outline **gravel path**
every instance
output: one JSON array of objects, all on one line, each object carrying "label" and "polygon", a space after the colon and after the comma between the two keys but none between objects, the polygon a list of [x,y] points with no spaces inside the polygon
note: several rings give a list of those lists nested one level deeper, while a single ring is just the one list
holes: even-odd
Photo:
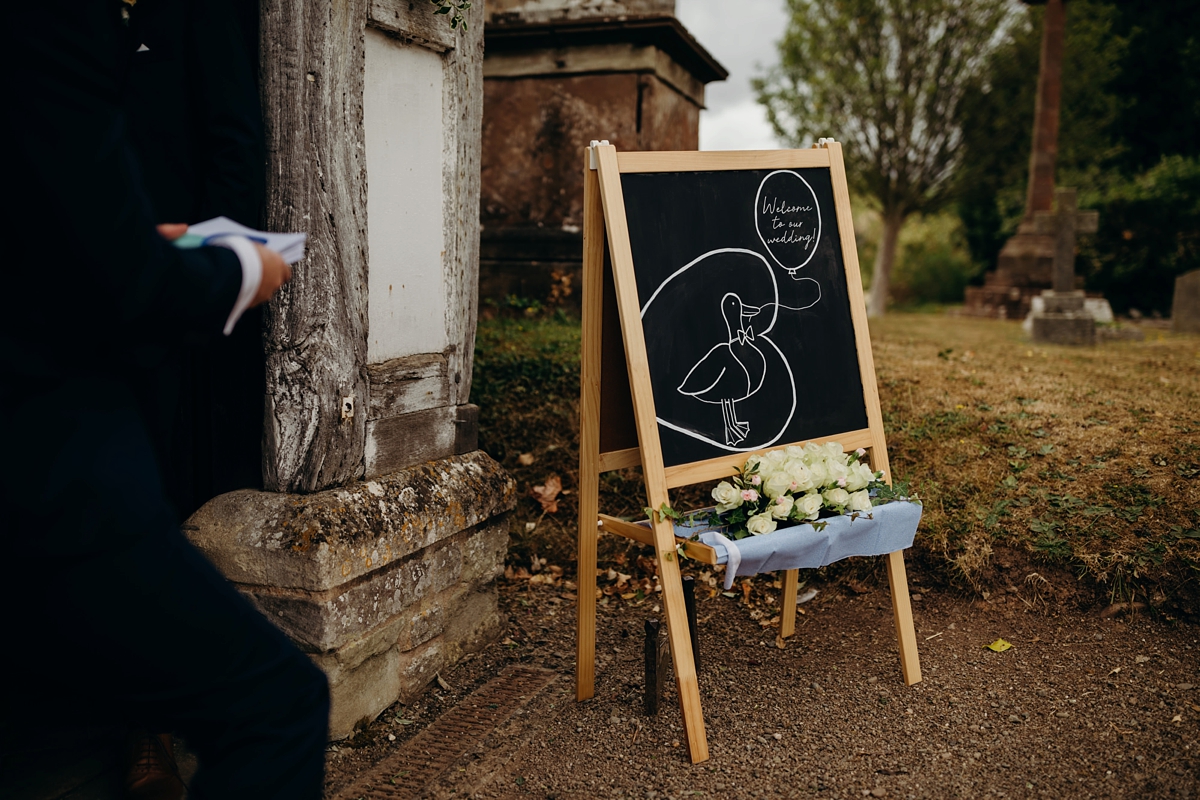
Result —
[{"label": "gravel path", "polygon": [[[802,609],[796,636],[778,649],[775,628],[761,625],[779,594],[762,575],[756,579],[751,607],[715,592],[701,601],[701,687],[712,759],[692,766],[682,745],[680,714],[672,692],[657,718],[642,715],[643,620],[655,616],[653,601],[608,604],[599,617],[596,700],[576,704],[573,683],[574,596],[568,589],[518,582],[502,587],[502,603],[510,618],[506,638],[442,677],[450,689],[435,685],[413,706],[396,705],[350,742],[331,748],[329,786],[336,790],[509,663],[523,662],[558,670],[562,676],[513,720],[483,740],[425,792],[428,797],[646,798],[717,797],[1195,797],[1200,790],[1200,630],[1143,616],[1102,618],[1098,610],[1080,613],[1013,589],[983,602],[929,590],[914,604],[924,681],[906,688],[900,677],[889,599],[884,586],[856,592],[830,585]],[[1014,645],[1001,654],[983,648],[1000,637]]]}]

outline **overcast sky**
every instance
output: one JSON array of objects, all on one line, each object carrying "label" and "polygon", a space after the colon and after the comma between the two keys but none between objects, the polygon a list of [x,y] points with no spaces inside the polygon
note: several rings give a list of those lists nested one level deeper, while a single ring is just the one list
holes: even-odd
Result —
[{"label": "overcast sky", "polygon": [[730,73],[727,81],[708,84],[706,88],[706,109],[701,115],[699,136],[701,150],[752,149],[773,149],[779,146],[762,109],[755,101],[749,81],[777,62],[776,42],[782,37],[786,24],[785,0],[676,0],[676,15],[689,31]]}]

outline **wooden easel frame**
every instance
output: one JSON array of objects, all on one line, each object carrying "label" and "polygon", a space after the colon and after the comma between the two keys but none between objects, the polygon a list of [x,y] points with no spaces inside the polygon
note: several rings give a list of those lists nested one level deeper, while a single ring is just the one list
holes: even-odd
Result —
[{"label": "wooden easel frame", "polygon": [[[699,462],[665,468],[659,436],[620,175],[624,173],[829,168],[867,415],[868,428],[834,433],[813,442],[838,441],[848,449],[863,447],[871,452],[871,465],[891,478],[860,275],[841,145],[826,139],[809,150],[721,152],[619,152],[604,141],[587,149],[584,174],[581,390],[576,688],[578,701],[594,696],[597,540],[601,530],[654,546],[671,651],[691,762],[707,761],[708,751],[697,676],[691,648],[672,521],[656,519],[649,529],[599,513],[599,476],[604,471],[642,465],[649,507],[658,508],[667,502],[669,489],[728,476],[743,464],[749,453],[734,453]],[[614,284],[636,431],[636,445],[602,451],[602,364],[605,336],[614,337],[604,323],[606,278]],[[903,677],[908,686],[922,680],[902,550],[886,555]],[[794,634],[798,570],[789,570],[784,579],[782,636]],[[713,549],[690,542],[684,548],[688,556],[715,564]]]}]

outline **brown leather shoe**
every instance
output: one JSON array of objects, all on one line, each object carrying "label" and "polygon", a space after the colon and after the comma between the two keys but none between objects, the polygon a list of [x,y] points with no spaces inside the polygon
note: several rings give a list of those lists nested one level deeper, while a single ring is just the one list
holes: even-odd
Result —
[{"label": "brown leather shoe", "polygon": [[153,734],[143,731],[135,731],[130,737],[128,764],[125,780],[126,795],[132,800],[180,800],[184,794],[185,788],[172,752],[172,734]]}]

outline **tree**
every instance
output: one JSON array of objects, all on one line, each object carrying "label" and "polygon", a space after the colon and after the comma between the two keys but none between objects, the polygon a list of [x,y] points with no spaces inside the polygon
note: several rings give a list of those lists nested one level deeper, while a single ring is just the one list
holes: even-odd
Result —
[{"label": "tree", "polygon": [[899,232],[908,215],[935,211],[953,198],[955,173],[962,157],[959,106],[1018,12],[1008,0],[787,0],[792,18],[779,45],[780,65],[763,78],[753,81],[756,94],[777,134],[793,147],[801,147],[817,136],[834,136],[846,146],[848,176],[855,188],[877,201],[883,221],[883,234],[875,262],[868,304],[872,317],[884,314]]}]

